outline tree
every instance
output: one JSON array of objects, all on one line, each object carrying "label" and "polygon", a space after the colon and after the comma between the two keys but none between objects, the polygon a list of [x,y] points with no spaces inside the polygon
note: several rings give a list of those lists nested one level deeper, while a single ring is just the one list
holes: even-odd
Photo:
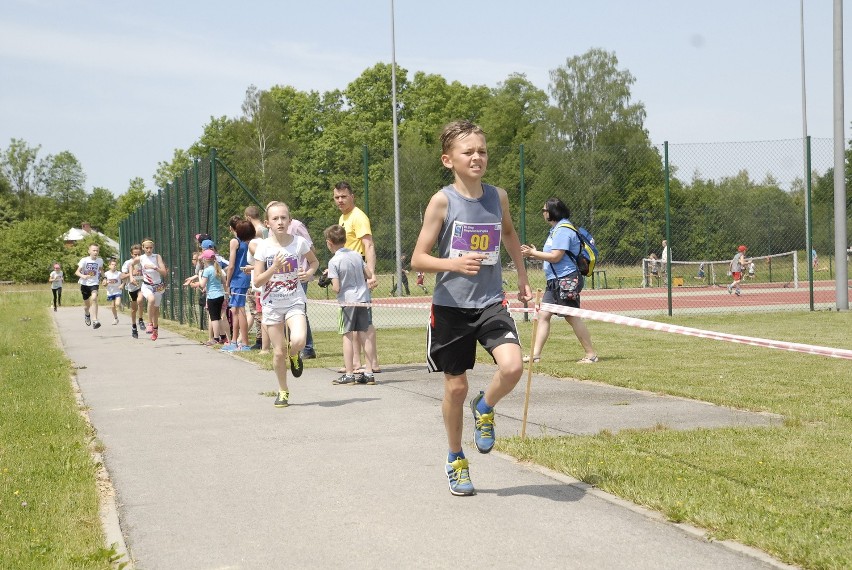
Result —
[{"label": "tree", "polygon": [[121,222],[142,206],[151,194],[145,187],[144,181],[141,177],[137,177],[130,180],[128,190],[117,198],[106,223],[103,230],[104,234],[115,237],[119,235],[119,226]]},{"label": "tree", "polygon": [[[535,142],[543,139],[543,127],[546,122],[548,107],[547,93],[534,86],[523,74],[512,74],[493,90],[481,113],[480,123],[487,135],[489,155],[488,181],[509,190],[515,190],[519,184],[520,159],[519,150],[521,144],[525,144],[525,151],[532,149]],[[533,174],[526,164],[525,173],[528,177]]]},{"label": "tree", "polygon": [[38,156],[41,146],[31,147],[22,139],[12,138],[8,148],[0,154],[0,168],[4,177],[8,182],[17,199],[22,215],[28,215],[31,197],[35,195],[42,187],[44,168],[43,162],[38,160]]},{"label": "tree", "polygon": [[594,150],[599,138],[613,127],[642,130],[646,114],[643,103],[632,104],[630,87],[636,82],[630,71],[618,69],[618,61],[614,52],[593,48],[581,56],[569,58],[566,64],[550,72],[551,82],[549,86],[550,93],[555,103],[552,134],[555,139],[563,142],[570,148],[584,148]]},{"label": "tree", "polygon": [[175,148],[171,162],[162,161],[158,163],[157,170],[153,178],[157,188],[166,188],[166,186],[174,182],[174,180],[182,176],[184,170],[190,167],[192,163],[192,159],[187,151]]},{"label": "tree", "polygon": [[[591,49],[583,55],[569,58],[566,64],[550,72],[551,81],[549,89],[556,106],[551,108],[547,139],[548,147],[542,149],[543,154],[564,153],[562,159],[552,170],[556,180],[569,182],[567,187],[577,192],[569,205],[576,214],[577,221],[595,232],[596,237],[602,233],[595,227],[600,214],[602,222],[608,220],[606,234],[616,241],[625,230],[631,213],[627,210],[617,213],[613,209],[621,208],[618,197],[623,188],[620,184],[633,178],[625,168],[644,170],[659,169],[660,165],[655,153],[629,153],[635,158],[642,158],[640,162],[624,163],[628,147],[651,147],[644,127],[645,111],[642,103],[631,103],[630,87],[636,80],[627,70],[619,70],[616,54],[599,49]],[[633,201],[641,203],[654,188],[634,182]],[[639,178],[652,180],[646,173]]]},{"label": "tree", "polygon": [[116,198],[108,189],[100,187],[96,187],[88,197],[86,205],[86,210],[85,219],[92,225],[111,237],[117,237],[117,232],[107,232],[107,226],[116,205]]},{"label": "tree", "polygon": [[26,260],[26,263],[8,263],[0,264],[0,280],[12,280],[18,282],[44,282],[54,262],[60,262],[67,273],[81,256],[72,261],[61,238],[64,228],[57,223],[39,219],[17,221],[0,230],[0,248],[8,259],[17,259]]},{"label": "tree", "polygon": [[54,156],[50,156],[45,160],[46,166],[44,181],[45,197],[53,201],[55,219],[64,225],[72,225],[77,224],[86,216],[86,205],[87,197],[85,189],[85,182],[86,178],[81,165],[73,153],[69,151],[64,151]]},{"label": "tree", "polygon": [[243,147],[250,152],[247,162],[252,166],[250,185],[254,186],[255,193],[261,195],[261,202],[271,197],[269,190],[273,188],[280,193],[288,194],[289,184],[287,178],[289,166],[286,154],[281,146],[287,139],[284,129],[283,117],[276,98],[267,92],[259,91],[255,85],[249,85],[242,106],[243,116],[239,124],[244,127],[246,143]]}]

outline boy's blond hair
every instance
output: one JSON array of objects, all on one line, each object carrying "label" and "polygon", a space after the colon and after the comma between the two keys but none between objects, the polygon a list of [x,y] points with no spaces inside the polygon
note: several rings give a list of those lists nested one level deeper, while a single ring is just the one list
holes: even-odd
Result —
[{"label": "boy's blond hair", "polygon": [[485,135],[484,131],[479,126],[468,120],[460,120],[448,124],[444,127],[440,138],[442,145],[442,154],[449,154],[455,141],[471,134],[476,134]]}]

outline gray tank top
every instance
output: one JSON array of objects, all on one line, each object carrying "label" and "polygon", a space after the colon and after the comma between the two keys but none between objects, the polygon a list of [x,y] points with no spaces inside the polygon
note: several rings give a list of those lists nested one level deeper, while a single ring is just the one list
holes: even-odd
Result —
[{"label": "gray tank top", "polygon": [[438,255],[442,258],[457,257],[469,252],[481,253],[488,256],[477,275],[470,276],[455,272],[438,272],[432,302],[437,305],[461,308],[483,308],[503,300],[500,248],[502,235],[502,209],[498,192],[495,187],[483,184],[483,195],[477,199],[470,199],[460,195],[451,184],[441,189],[448,201],[447,215],[438,237]]}]

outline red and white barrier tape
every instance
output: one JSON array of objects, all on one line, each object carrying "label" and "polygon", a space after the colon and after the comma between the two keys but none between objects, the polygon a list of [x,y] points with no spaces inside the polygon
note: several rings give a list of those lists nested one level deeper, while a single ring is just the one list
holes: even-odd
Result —
[{"label": "red and white barrier tape", "polygon": [[563,316],[575,316],[587,319],[664,332],[762,347],[852,360],[852,350],[840,349],[791,342],[771,340],[717,332],[645,320],[613,314],[542,303],[541,309],[551,313]]}]

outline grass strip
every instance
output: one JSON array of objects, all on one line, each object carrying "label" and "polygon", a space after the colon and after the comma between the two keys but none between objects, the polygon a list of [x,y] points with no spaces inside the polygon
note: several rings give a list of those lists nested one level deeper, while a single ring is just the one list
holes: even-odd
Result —
[{"label": "grass strip", "polygon": [[103,547],[104,538],[99,517],[95,467],[87,447],[92,438],[89,427],[79,413],[70,382],[71,364],[57,344],[49,306],[51,293],[14,293],[6,291],[0,293],[0,568],[22,568],[101,569],[112,568],[113,553]]}]

